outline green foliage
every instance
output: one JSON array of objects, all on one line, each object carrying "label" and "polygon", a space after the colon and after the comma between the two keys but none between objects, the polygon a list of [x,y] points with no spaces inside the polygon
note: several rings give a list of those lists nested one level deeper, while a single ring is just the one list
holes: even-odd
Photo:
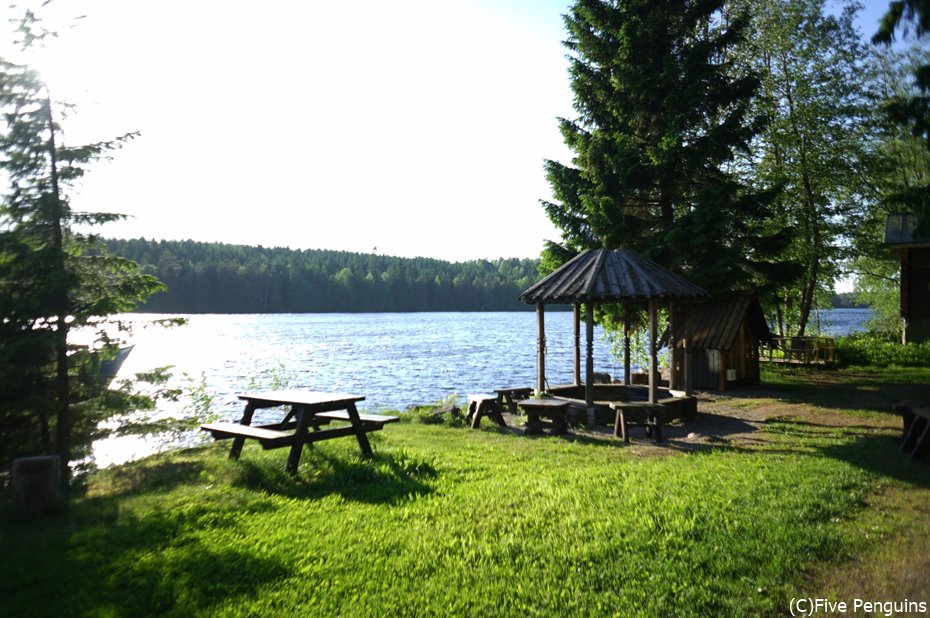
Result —
[{"label": "green foliage", "polygon": [[336,251],[254,247],[187,241],[135,240],[106,240],[111,251],[135,260],[166,284],[167,291],[152,297],[139,308],[144,311],[185,313],[370,312],[401,311],[481,311],[526,310],[528,306],[518,301],[519,294],[538,280],[537,260],[515,259],[480,260],[457,263],[425,258],[404,258]]},{"label": "green foliage", "polygon": [[745,182],[755,186],[776,187],[780,190],[768,217],[768,233],[787,233],[790,243],[782,255],[783,262],[800,265],[794,276],[779,277],[780,284],[763,290],[763,303],[778,309],[776,327],[781,335],[804,334],[813,308],[824,305],[818,298],[830,298],[849,245],[842,241],[854,219],[861,217],[861,210],[870,204],[864,172],[874,117],[866,67],[868,51],[861,41],[854,20],[860,6],[847,2],[839,13],[832,15],[825,0],[769,0],[762,2],[736,2],[753,13],[751,34],[739,51],[739,58],[760,75],[762,87],[754,110],[770,119],[766,129],[754,139],[741,168]]},{"label": "green foliage", "polygon": [[859,367],[866,366],[886,368],[897,367],[930,367],[930,342],[903,344],[899,341],[892,341],[873,334],[858,334],[838,338],[835,343],[835,356],[837,366],[841,368],[855,366]]}]

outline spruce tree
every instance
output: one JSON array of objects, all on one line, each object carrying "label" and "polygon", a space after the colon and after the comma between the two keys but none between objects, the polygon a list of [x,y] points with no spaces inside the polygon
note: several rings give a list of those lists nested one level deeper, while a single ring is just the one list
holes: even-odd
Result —
[{"label": "spruce tree", "polygon": [[[99,421],[116,412],[125,412],[128,404],[145,406],[152,403],[125,390],[111,391],[100,375],[100,363],[115,355],[117,343],[101,331],[92,347],[77,347],[71,343],[75,329],[98,327],[109,316],[130,310],[161,286],[155,278],[141,273],[135,263],[108,254],[92,232],[81,232],[120,217],[114,214],[75,212],[68,201],[68,191],[85,172],[86,166],[134,137],[131,133],[113,140],[80,146],[65,146],[51,94],[37,73],[26,66],[0,59],[0,113],[0,168],[9,185],[0,204],[0,423],[0,460],[23,454],[54,453],[61,456],[66,480],[70,460],[87,454],[92,438],[98,434]],[[39,40],[35,17],[28,13],[19,30],[27,44]]]},{"label": "spruce tree", "polygon": [[750,104],[759,84],[757,76],[733,63],[733,51],[746,30],[746,16],[725,14],[722,0],[576,0],[565,17],[576,118],[558,120],[565,142],[575,152],[571,165],[547,160],[546,171],[555,200],[542,202],[550,218],[563,231],[562,243],[549,245],[542,263],[554,267],[576,252],[591,247],[631,248],[679,271],[714,292],[766,283],[778,273],[787,277],[797,272],[790,268],[774,269],[772,259],[783,247],[787,237],[782,231],[768,232],[763,225],[774,191],[757,191],[742,184],[734,172],[735,152],[745,148],[763,126],[763,119],[749,116]]}]

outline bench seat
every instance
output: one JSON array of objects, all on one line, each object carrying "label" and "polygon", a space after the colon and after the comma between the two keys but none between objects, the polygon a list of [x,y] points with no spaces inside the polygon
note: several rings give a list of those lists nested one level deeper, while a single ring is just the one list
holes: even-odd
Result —
[{"label": "bench seat", "polygon": [[[376,424],[380,426],[390,423],[399,421],[399,417],[395,416],[364,414],[359,413],[358,416],[363,423],[367,423]],[[334,411],[328,412],[317,413],[314,418],[320,419],[337,420],[348,422],[350,419],[347,411]]]},{"label": "bench seat", "polygon": [[275,448],[293,443],[293,434],[286,432],[265,427],[259,427],[230,422],[215,422],[201,425],[201,429],[208,431],[218,440],[238,437],[256,439],[266,449]]}]

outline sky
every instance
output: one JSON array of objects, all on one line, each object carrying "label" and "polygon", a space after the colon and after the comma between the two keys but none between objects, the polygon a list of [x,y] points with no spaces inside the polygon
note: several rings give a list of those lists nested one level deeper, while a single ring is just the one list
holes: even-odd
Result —
[{"label": "sky", "polygon": [[[66,99],[78,106],[65,123],[68,143],[79,144],[137,131],[141,134],[108,161],[96,164],[71,198],[75,210],[117,212],[130,216],[99,231],[109,237],[194,240],[307,249],[334,249],[409,257],[423,256],[456,261],[505,257],[537,258],[545,241],[560,238],[538,201],[552,197],[542,169],[545,158],[569,162],[572,157],[559,135],[557,118],[573,116],[561,15],[567,11],[568,0],[357,0],[352,2],[203,0],[58,1],[39,11],[60,35],[32,62],[42,71],[54,98]],[[861,22],[871,33],[888,1],[867,0]]]}]

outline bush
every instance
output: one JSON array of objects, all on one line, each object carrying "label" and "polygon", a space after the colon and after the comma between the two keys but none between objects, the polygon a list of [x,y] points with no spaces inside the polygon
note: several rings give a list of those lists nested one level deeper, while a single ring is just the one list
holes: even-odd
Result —
[{"label": "bush", "polygon": [[905,344],[894,342],[868,334],[859,333],[836,339],[835,352],[836,365],[841,368],[853,366],[864,366],[887,367],[895,366],[906,367],[925,367],[930,366],[930,342]]}]

